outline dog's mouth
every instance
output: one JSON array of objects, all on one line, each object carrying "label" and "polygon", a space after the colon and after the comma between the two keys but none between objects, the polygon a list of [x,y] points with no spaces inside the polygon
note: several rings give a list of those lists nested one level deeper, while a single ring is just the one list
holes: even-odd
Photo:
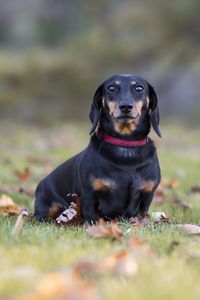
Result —
[{"label": "dog's mouth", "polygon": [[129,123],[134,121],[135,120],[139,117],[139,113],[138,112],[133,115],[121,115],[115,118],[120,122],[125,123]]}]

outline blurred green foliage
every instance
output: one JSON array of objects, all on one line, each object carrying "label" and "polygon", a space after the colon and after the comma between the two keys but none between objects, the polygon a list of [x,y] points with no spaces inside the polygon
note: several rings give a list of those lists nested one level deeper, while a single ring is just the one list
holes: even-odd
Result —
[{"label": "blurred green foliage", "polygon": [[159,96],[162,114],[186,116],[193,121],[197,120],[200,110],[199,99],[200,89],[198,81],[200,62],[200,25],[199,16],[200,2],[196,0],[176,0],[172,2],[155,0],[148,1],[116,1],[106,0],[95,2],[91,0],[83,1],[43,0],[29,1],[19,0],[17,4],[15,0],[2,1],[0,15],[0,39],[1,43],[0,60],[0,103],[1,109],[0,116],[9,117],[21,120],[49,122],[60,119],[86,118],[94,91],[97,85],[108,76],[114,73],[138,73],[146,78],[155,86]]}]

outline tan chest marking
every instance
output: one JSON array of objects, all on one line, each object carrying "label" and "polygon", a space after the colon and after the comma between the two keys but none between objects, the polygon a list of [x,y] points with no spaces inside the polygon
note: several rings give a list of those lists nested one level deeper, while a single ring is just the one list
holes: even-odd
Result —
[{"label": "tan chest marking", "polygon": [[146,193],[151,192],[153,189],[155,185],[155,182],[153,181],[149,181],[145,182],[141,187],[141,190]]},{"label": "tan chest marking", "polygon": [[127,124],[123,124],[117,121],[114,122],[114,127],[116,131],[117,132],[121,134],[122,135],[127,135],[131,134],[134,130],[136,126],[136,124],[132,122]]},{"label": "tan chest marking", "polygon": [[106,178],[102,179],[98,178],[96,178],[92,180],[92,186],[94,191],[100,191],[104,192],[110,190],[114,190],[116,188],[116,184],[113,180]]},{"label": "tan chest marking", "polygon": [[54,219],[56,218],[58,213],[62,206],[62,205],[56,202],[53,202],[50,208],[49,207],[49,212],[48,217]]}]

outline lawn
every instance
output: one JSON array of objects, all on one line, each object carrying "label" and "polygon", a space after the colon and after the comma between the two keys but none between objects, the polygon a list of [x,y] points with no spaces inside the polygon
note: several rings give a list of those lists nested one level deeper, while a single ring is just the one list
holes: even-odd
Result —
[{"label": "lawn", "polygon": [[[17,217],[10,217],[0,216],[0,299],[24,299],[28,300],[57,299],[147,299],[151,300],[160,299],[200,299],[200,235],[189,235],[177,228],[176,224],[192,223],[200,225],[200,192],[191,192],[191,187],[200,186],[200,135],[199,130],[185,127],[180,124],[170,124],[164,124],[162,130],[163,138],[156,141],[163,178],[176,179],[176,187],[164,189],[165,195],[161,205],[155,203],[151,206],[150,213],[157,211],[163,211],[170,216],[171,223],[162,223],[156,226],[152,220],[148,226],[136,227],[125,222],[118,223],[124,234],[120,240],[113,240],[109,238],[96,239],[87,235],[85,228],[64,228],[58,227],[53,224],[44,224],[38,223],[33,220],[26,220],[21,231],[18,235],[13,235],[13,228]],[[88,142],[88,125],[82,124],[64,124],[48,127],[39,127],[28,125],[13,125],[9,122],[1,122],[0,133],[0,166],[0,195],[5,194],[10,196],[16,203],[33,211],[33,192],[39,180],[59,164],[85,147]],[[78,276],[82,278],[73,280],[73,272],[77,264],[87,262],[105,265],[105,261],[116,254],[126,252],[138,267],[131,274],[127,271],[109,271],[103,268],[100,272],[90,267],[85,267]],[[63,298],[45,294],[43,298],[38,296],[35,291],[47,274],[66,274],[66,280],[71,290],[71,295]],[[95,295],[91,294],[85,295],[86,286],[79,285],[75,280],[92,283],[95,289]],[[180,204],[173,203],[174,195],[191,207],[184,210]],[[43,288],[48,290],[52,283],[56,285],[56,281],[51,279],[45,281]],[[23,177],[23,170],[28,167],[27,176]],[[79,288],[81,294],[76,294]],[[130,245],[131,241],[135,241]]]}]

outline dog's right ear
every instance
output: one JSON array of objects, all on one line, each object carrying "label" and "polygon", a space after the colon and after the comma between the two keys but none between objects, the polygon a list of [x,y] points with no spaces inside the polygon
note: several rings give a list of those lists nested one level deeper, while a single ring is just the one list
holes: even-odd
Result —
[{"label": "dog's right ear", "polygon": [[101,114],[102,101],[103,95],[103,84],[101,84],[96,90],[93,97],[93,101],[91,107],[89,115],[89,117],[92,123],[92,127],[90,131],[90,135],[94,132],[99,122]]}]

